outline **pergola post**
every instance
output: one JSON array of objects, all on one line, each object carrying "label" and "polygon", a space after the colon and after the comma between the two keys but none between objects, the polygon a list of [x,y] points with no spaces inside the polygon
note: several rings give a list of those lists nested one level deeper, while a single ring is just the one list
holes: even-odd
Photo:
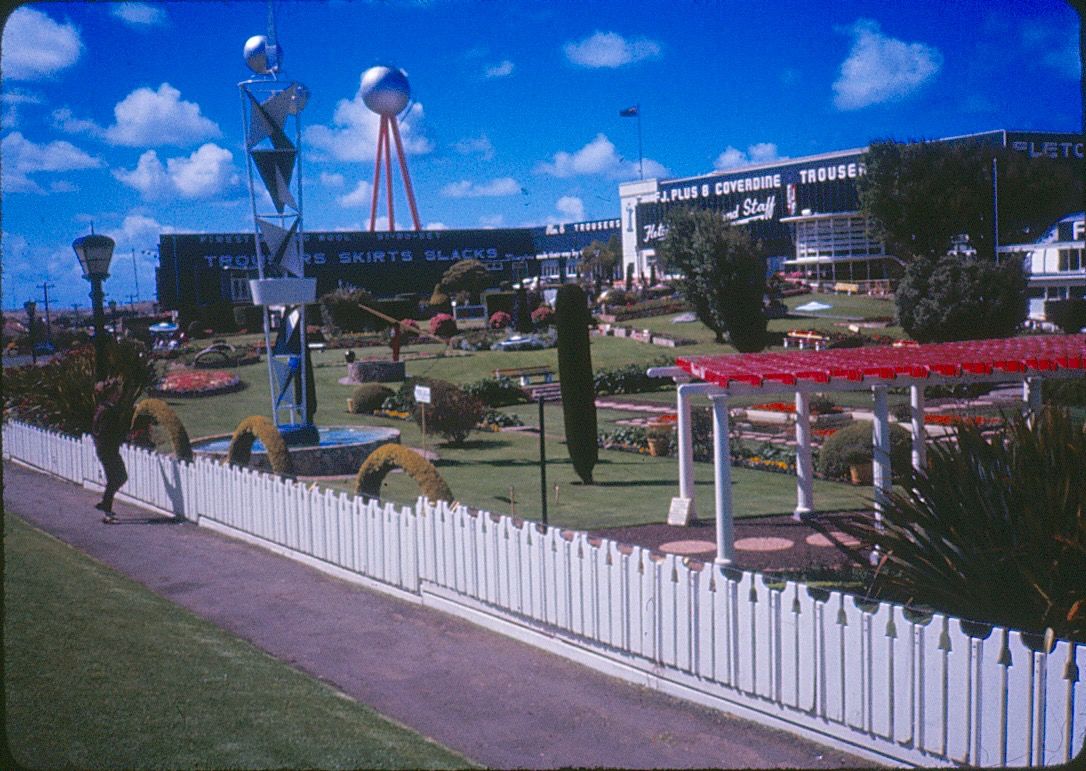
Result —
[{"label": "pergola post", "polygon": [[795,427],[796,453],[797,504],[794,513],[794,519],[801,520],[813,511],[813,467],[812,462],[809,393],[797,390],[795,397],[796,421]]},{"label": "pergola post", "polygon": [[911,385],[910,390],[910,411],[912,438],[912,466],[915,471],[922,472],[926,467],[926,435],[924,419],[925,402],[924,387],[920,385]]},{"label": "pergola post", "polygon": [[715,481],[716,527],[717,555],[715,561],[716,565],[730,565],[734,558],[734,541],[732,515],[731,475],[728,400],[727,396],[722,394],[710,395],[713,413],[713,433]]},{"label": "pergola post", "polygon": [[882,514],[887,502],[887,494],[891,486],[890,435],[890,430],[887,397],[887,389],[885,385],[877,385],[872,388],[874,403],[874,415],[872,445],[873,449],[873,477],[875,497],[875,517],[877,522],[881,522]]},{"label": "pergola post", "polygon": [[676,416],[678,451],[679,479],[679,497],[672,500],[671,510],[681,512],[681,517],[687,524],[696,517],[694,477],[693,437],[691,411],[691,395],[689,385],[676,376],[677,390]]},{"label": "pergola post", "polygon": [[1030,377],[1023,380],[1022,392],[1022,396],[1027,419],[1030,425],[1039,413],[1042,408],[1042,379],[1037,377]]}]

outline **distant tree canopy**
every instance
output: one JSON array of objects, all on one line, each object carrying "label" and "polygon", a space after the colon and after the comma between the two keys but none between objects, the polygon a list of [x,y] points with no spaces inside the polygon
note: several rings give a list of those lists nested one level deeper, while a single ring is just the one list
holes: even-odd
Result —
[{"label": "distant tree canopy", "polygon": [[470,296],[472,302],[479,302],[479,295],[490,285],[490,275],[482,261],[471,259],[458,261],[452,264],[442,277],[439,285],[445,294],[452,295],[461,292],[467,292]]},{"label": "distant tree canopy", "polygon": [[889,253],[907,261],[923,256],[940,257],[946,253],[954,236],[966,233],[979,258],[994,258],[992,159],[996,159],[998,171],[999,235],[1000,244],[1030,242],[1038,238],[1047,226],[1082,205],[1084,162],[1064,159],[1032,158],[1023,153],[978,142],[924,142],[905,144],[893,141],[873,141],[865,156],[866,173],[859,181],[861,209],[872,221],[876,237],[883,241]]},{"label": "distant tree canopy", "polygon": [[595,239],[581,251],[581,271],[583,276],[589,276],[606,280],[611,278],[616,265],[620,264],[622,257],[622,248],[620,238],[616,235],[612,235],[606,243]]},{"label": "distant tree canopy", "polygon": [[667,233],[657,250],[657,258],[668,271],[681,274],[678,286],[693,307],[698,318],[715,333],[717,342],[723,342],[725,333],[740,352],[760,351],[765,347],[767,322],[763,307],[765,288],[765,259],[745,228],[731,226],[716,212],[683,207],[674,209],[667,216]]},{"label": "distant tree canopy", "polygon": [[908,265],[895,295],[899,321],[906,332],[914,339],[921,343],[993,338],[1012,336],[1026,317],[1028,310],[1027,279],[1019,259],[1009,259],[998,265],[994,261],[951,254],[945,254],[939,257],[925,255],[915,259]]}]

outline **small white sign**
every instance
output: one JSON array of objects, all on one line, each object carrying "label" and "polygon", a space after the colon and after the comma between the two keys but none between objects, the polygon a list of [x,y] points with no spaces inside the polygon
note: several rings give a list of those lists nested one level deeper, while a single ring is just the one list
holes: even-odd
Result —
[{"label": "small white sign", "polygon": [[414,389],[414,398],[417,403],[427,404],[431,404],[431,391],[430,387],[418,385],[416,385]]}]

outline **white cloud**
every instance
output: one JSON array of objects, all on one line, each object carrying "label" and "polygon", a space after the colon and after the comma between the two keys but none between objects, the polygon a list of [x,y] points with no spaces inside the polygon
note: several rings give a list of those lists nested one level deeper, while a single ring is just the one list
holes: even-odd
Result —
[{"label": "white cloud", "polygon": [[368,205],[372,204],[372,199],[373,187],[371,183],[362,179],[351,192],[339,197],[337,200],[340,205],[345,208],[350,207]]},{"label": "white cloud", "polygon": [[3,108],[3,112],[0,118],[0,125],[9,130],[18,127],[21,122],[21,111],[23,107],[30,105],[38,105],[43,103],[43,99],[40,95],[15,88],[5,88],[0,94],[0,104]]},{"label": "white cloud", "polygon": [[[573,153],[562,151],[555,153],[551,161],[537,164],[535,172],[562,178],[566,178],[579,175],[600,175],[615,179],[634,178],[639,175],[638,162],[629,161],[619,156],[614,145],[604,134],[600,133],[586,145]],[[644,159],[643,164],[646,177],[655,177],[666,176],[667,168],[652,159]]]},{"label": "white cloud", "polygon": [[148,150],[141,155],[135,169],[130,170],[120,169],[113,172],[114,177],[124,184],[137,190],[147,199],[156,199],[176,195],[186,199],[204,199],[213,197],[238,183],[238,176],[233,166],[233,157],[230,151],[208,142],[186,157],[169,158],[164,166],[154,150]]},{"label": "white cloud", "polygon": [[90,155],[66,141],[53,141],[46,144],[37,144],[25,138],[21,132],[16,131],[5,136],[0,144],[0,154],[3,158],[3,163],[0,167],[4,192],[43,192],[40,186],[27,175],[45,172],[61,172],[97,168],[105,165],[101,159]]},{"label": "white cloud", "polygon": [[[335,160],[353,162],[369,161],[375,159],[380,117],[365,106],[360,91],[351,99],[338,100],[333,116],[332,125],[310,125],[304,131],[304,137],[309,148],[323,152]],[[424,111],[421,103],[414,102],[399,120],[399,127],[405,154],[425,154],[432,151],[434,145],[424,134]],[[395,153],[395,140],[391,144]]]},{"label": "white cloud", "polygon": [[500,78],[509,76],[513,73],[515,66],[513,62],[509,60],[504,60],[496,65],[488,66],[485,70],[485,76],[488,78]]},{"label": "white cloud", "polygon": [[80,57],[83,47],[78,30],[71,24],[60,24],[43,12],[27,7],[19,7],[10,15],[3,29],[3,37],[0,46],[0,66],[6,79],[17,80],[38,80],[48,78],[75,64]]},{"label": "white cloud", "polygon": [[216,124],[202,114],[200,107],[196,103],[181,100],[179,90],[163,82],[156,91],[146,87],[136,88],[114,107],[115,124],[106,129],[104,136],[111,143],[126,146],[155,146],[168,145],[183,146],[221,136],[222,132]]},{"label": "white cloud", "polygon": [[321,172],[319,178],[321,185],[328,188],[342,188],[345,183],[345,179],[342,174],[336,173]]},{"label": "white cloud", "polygon": [[909,43],[883,35],[877,22],[861,18],[847,30],[854,39],[849,55],[843,63],[837,80],[833,85],[835,106],[840,110],[854,110],[876,104],[900,100],[910,95],[935,78],[942,66],[943,56],[937,48],[921,43]]},{"label": "white cloud", "polygon": [[119,249],[130,248],[142,249],[158,242],[160,234],[174,232],[174,228],[168,225],[163,225],[153,218],[140,213],[130,213],[124,217],[121,227],[111,230],[106,233],[116,241]]},{"label": "white cloud", "polygon": [[584,221],[586,217],[583,201],[579,198],[574,196],[562,196],[556,203],[556,210],[563,216],[567,222]]},{"label": "white cloud", "polygon": [[441,190],[441,194],[446,197],[455,198],[499,197],[518,195],[521,191],[521,186],[516,180],[510,177],[503,177],[480,183],[464,180],[445,185]]},{"label": "white cloud", "polygon": [[491,160],[494,156],[494,149],[492,144],[487,136],[484,134],[476,138],[467,138],[456,142],[453,146],[456,151],[463,155],[477,155],[483,160]]},{"label": "white cloud", "polygon": [[427,223],[424,227],[425,230],[447,230],[448,226],[444,223],[440,222],[430,222],[432,223]]},{"label": "white cloud", "polygon": [[479,225],[485,229],[492,229],[504,226],[505,220],[503,214],[493,214],[491,215],[484,215],[479,218]]},{"label": "white cloud", "polygon": [[766,163],[782,159],[786,157],[778,154],[777,146],[773,143],[763,142],[748,146],[747,151],[744,152],[732,146],[728,146],[717,158],[714,162],[714,169],[721,170],[754,164]]},{"label": "white cloud", "polygon": [[139,29],[146,29],[152,27],[165,25],[167,21],[166,12],[161,7],[147,3],[137,2],[125,2],[113,4],[111,12],[113,16],[119,19],[129,26]]},{"label": "white cloud", "polygon": [[579,42],[572,42],[565,44],[564,51],[567,58],[573,64],[588,68],[616,68],[639,61],[659,58],[661,54],[661,46],[657,42],[641,37],[628,40],[614,32],[598,32]]},{"label": "white cloud", "polygon": [[52,124],[55,128],[70,134],[84,134],[92,136],[102,136],[105,131],[93,121],[75,117],[71,110],[65,107],[53,110],[50,116]]}]

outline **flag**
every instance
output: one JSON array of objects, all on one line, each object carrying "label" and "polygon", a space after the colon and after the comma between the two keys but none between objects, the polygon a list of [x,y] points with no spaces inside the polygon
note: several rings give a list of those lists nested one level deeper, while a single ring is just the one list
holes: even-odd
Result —
[{"label": "flag", "polygon": [[619,111],[620,117],[639,117],[639,105],[635,105]]}]

